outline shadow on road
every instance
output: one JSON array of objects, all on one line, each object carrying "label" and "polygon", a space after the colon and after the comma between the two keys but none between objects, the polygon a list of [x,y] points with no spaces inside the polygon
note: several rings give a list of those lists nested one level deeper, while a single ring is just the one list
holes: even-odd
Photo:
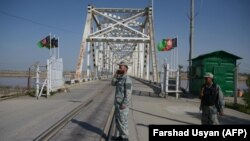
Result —
[{"label": "shadow on road", "polygon": [[[247,119],[240,118],[236,116],[226,115],[222,116],[218,116],[218,121],[219,119],[220,124],[225,125],[235,125],[242,124],[246,124],[250,125],[250,118],[249,120]],[[186,112],[186,114],[190,115],[195,118],[200,119],[201,119],[201,113],[195,112]]]},{"label": "shadow on road", "polygon": [[77,119],[72,119],[71,122],[74,123],[78,124],[78,125],[84,129],[88,130],[89,131],[97,134],[105,138],[105,134],[104,134],[103,130],[88,123],[76,120]]},{"label": "shadow on road", "polygon": [[245,119],[238,117],[236,116],[238,115],[233,116],[229,115],[225,115],[221,117],[219,117],[219,119],[221,124],[231,124],[229,125],[234,124],[236,125],[241,124],[246,124],[250,125],[250,119]]},{"label": "shadow on road", "polygon": [[175,119],[170,118],[157,115],[153,114],[138,110],[131,108],[130,109],[130,110],[141,113],[152,116],[164,119],[173,121],[185,124],[191,125],[195,125],[195,123],[188,122]]},{"label": "shadow on road", "polygon": [[139,90],[133,90],[132,93],[132,95],[144,96],[155,97],[159,97],[160,99],[160,96],[159,95],[152,92],[143,91]]},{"label": "shadow on road", "polygon": [[201,112],[186,112],[186,114],[198,119],[201,119]]}]

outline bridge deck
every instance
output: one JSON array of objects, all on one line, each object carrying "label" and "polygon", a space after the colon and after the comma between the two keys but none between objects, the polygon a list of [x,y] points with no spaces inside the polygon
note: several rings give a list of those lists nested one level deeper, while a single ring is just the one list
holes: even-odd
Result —
[{"label": "bridge deck", "polygon": [[[64,117],[81,104],[86,104],[78,113],[78,114],[70,119],[51,140],[74,140],[99,141],[104,134],[104,128],[105,126],[113,105],[115,87],[110,85],[110,80],[99,80],[81,83],[70,88],[68,93],[58,93],[48,98],[40,98],[39,100],[26,96],[5,100],[0,102],[0,120],[3,122],[0,122],[1,131],[0,129],[1,140],[10,141],[31,140],[35,139],[45,131]],[[170,96],[167,99],[156,97],[152,88],[133,78],[133,93],[130,107],[129,120],[129,127],[130,135],[129,137],[131,141],[148,141],[148,130],[147,126],[151,124],[200,124],[199,100],[195,99],[182,98],[178,100]],[[230,109],[225,109],[225,116],[220,119],[221,124],[250,124],[250,115],[238,112]]]}]

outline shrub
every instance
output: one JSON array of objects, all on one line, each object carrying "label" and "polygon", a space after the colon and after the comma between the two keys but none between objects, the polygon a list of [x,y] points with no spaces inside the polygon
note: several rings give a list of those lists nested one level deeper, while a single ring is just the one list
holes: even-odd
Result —
[{"label": "shrub", "polygon": [[250,88],[250,75],[248,75],[246,82],[247,87]]},{"label": "shrub", "polygon": [[246,103],[247,110],[248,109],[250,109],[250,90],[249,92],[250,89],[249,89],[245,91],[244,94],[244,98],[243,98]]},{"label": "shrub", "polygon": [[35,92],[35,90],[29,90],[31,91],[27,91],[26,94],[27,95],[31,96],[32,97],[36,97]]},{"label": "shrub", "polygon": [[248,77],[246,81],[246,84],[248,88],[245,92],[244,90],[244,99],[246,103],[247,109],[250,109],[250,75],[248,75]]},{"label": "shrub", "polygon": [[245,105],[237,104],[226,102],[225,106],[232,109],[245,113],[250,114],[250,109],[246,107],[248,106]]}]

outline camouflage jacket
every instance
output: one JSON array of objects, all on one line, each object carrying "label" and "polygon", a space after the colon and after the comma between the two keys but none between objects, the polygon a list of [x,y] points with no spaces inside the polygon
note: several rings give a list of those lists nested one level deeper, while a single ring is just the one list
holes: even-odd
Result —
[{"label": "camouflage jacket", "polygon": [[116,86],[115,99],[115,104],[119,104],[119,105],[123,104],[128,106],[129,104],[132,93],[132,82],[129,76],[125,74],[126,75],[118,76],[113,78],[111,84],[114,86]]}]

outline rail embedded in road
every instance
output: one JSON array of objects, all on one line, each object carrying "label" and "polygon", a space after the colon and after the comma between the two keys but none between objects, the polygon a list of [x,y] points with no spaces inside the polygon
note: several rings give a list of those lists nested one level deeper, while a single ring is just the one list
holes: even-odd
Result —
[{"label": "rail embedded in road", "polygon": [[[95,104],[102,104],[97,100],[101,101],[106,102],[106,99],[110,97],[107,96],[112,96],[114,93],[114,87],[109,86],[105,85],[105,87],[101,90],[96,93],[92,96],[85,102],[78,106],[60,120],[53,125],[36,138],[35,137],[34,141],[42,141],[53,140],[57,134],[61,133],[62,131],[70,121],[75,120],[72,118],[75,118],[80,115],[79,114],[85,112],[83,113],[89,112],[89,107],[93,106]],[[106,127],[97,127],[103,129],[103,135],[100,135],[100,140],[104,137],[106,137],[108,133],[109,129],[110,119],[114,118],[113,117],[113,108],[111,111],[111,108],[108,108],[110,112],[108,113],[107,120],[104,120],[105,124],[102,125]],[[95,115],[98,116],[98,112],[97,111],[93,111],[93,114],[97,114]],[[83,123],[85,121],[79,120],[76,121]],[[86,123],[91,125],[93,123]],[[54,140],[58,140],[57,138]],[[98,106],[101,107],[102,105]],[[85,116],[87,115],[85,114],[84,114]],[[107,118],[105,117],[104,117],[105,119]]]}]

